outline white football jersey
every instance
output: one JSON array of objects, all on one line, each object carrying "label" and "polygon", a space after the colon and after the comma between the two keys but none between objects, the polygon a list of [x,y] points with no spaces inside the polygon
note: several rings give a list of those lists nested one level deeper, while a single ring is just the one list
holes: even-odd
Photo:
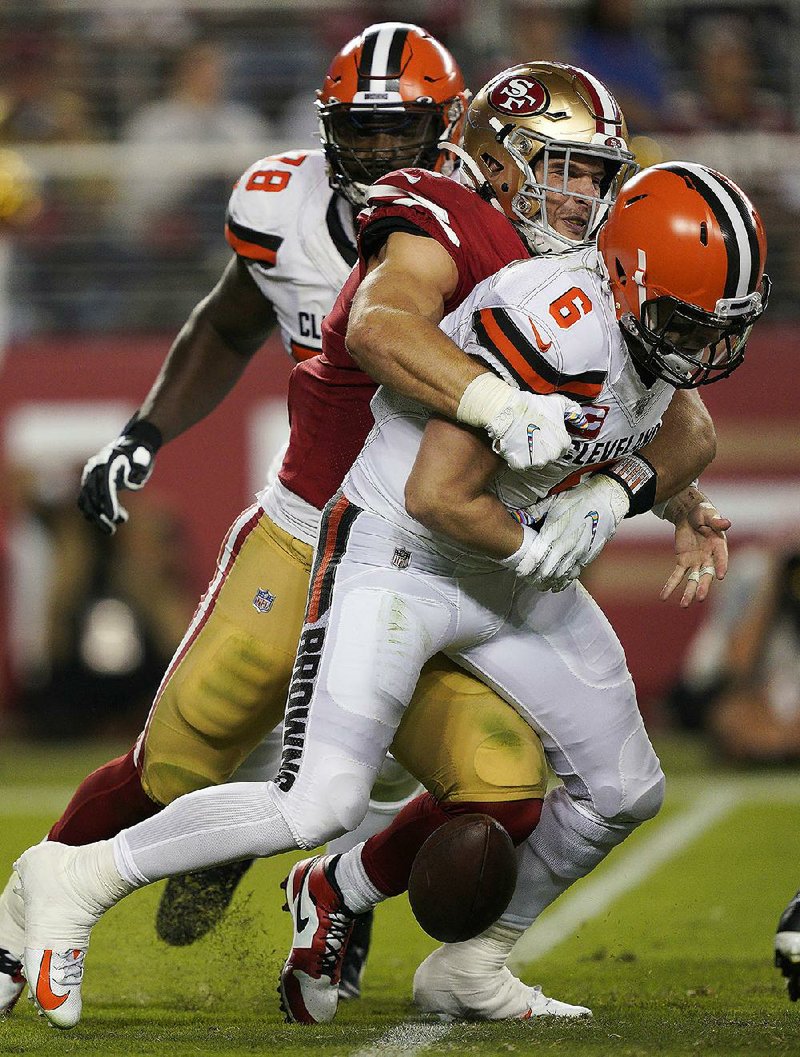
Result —
[{"label": "white football jersey", "polygon": [[245,260],[250,273],[267,300],[274,306],[284,346],[293,359],[302,360],[321,352],[321,326],[357,258],[352,211],[348,202],[329,188],[324,156],[321,151],[290,151],[283,155],[263,158],[251,165],[238,181],[229,201],[225,235],[234,251]]},{"label": "white football jersey", "polygon": [[[596,250],[592,248],[562,255],[533,258],[511,264],[482,282],[440,326],[470,356],[478,357],[510,384],[541,394],[558,393],[580,402],[589,424],[587,430],[575,432],[570,452],[542,468],[518,472],[504,466],[494,480],[493,489],[509,510],[528,507],[549,494],[577,483],[581,476],[642,447],[655,436],[675,388],[658,379],[649,387],[642,381],[625,346]],[[484,567],[491,559],[467,554],[451,541],[429,531],[407,515],[403,493],[430,413],[422,406],[399,397],[382,386],[371,403],[376,425],[343,485],[345,496],[358,506],[380,515],[414,536],[427,548],[462,563]]]}]

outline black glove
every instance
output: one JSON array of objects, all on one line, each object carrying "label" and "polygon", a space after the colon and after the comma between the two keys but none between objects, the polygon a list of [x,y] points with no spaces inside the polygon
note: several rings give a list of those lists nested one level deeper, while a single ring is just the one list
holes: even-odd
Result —
[{"label": "black glove", "polygon": [[132,420],[124,429],[121,435],[88,460],[83,470],[78,505],[85,517],[109,535],[115,533],[117,525],[127,522],[128,513],[119,501],[118,492],[123,489],[137,490],[143,487],[152,472],[155,456],[162,443],[161,433],[155,426],[145,420]]}]

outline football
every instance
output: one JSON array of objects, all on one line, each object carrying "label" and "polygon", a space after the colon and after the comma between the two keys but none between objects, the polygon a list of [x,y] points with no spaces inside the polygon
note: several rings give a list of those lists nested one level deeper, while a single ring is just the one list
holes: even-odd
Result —
[{"label": "football", "polygon": [[415,858],[410,875],[408,894],[412,910],[421,927],[434,938],[446,942],[460,942],[476,936],[498,919],[508,906],[516,884],[517,864],[515,849],[507,832],[497,821],[485,814],[474,813],[456,817],[440,826],[424,843]]}]

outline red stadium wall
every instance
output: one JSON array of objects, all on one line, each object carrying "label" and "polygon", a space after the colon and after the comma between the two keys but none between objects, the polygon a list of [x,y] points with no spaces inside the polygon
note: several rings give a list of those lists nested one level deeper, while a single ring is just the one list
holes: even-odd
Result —
[{"label": "red stadium wall", "polygon": [[[210,577],[221,539],[232,518],[250,501],[252,484],[250,470],[252,417],[267,398],[282,399],[291,367],[276,340],[249,365],[244,378],[216,413],[162,451],[147,493],[172,505],[187,525],[191,579],[199,593]],[[761,482],[783,492],[796,485],[800,461],[800,415],[791,367],[797,362],[800,327],[764,326],[752,340],[747,362],[733,378],[702,391],[719,427],[720,447],[718,458],[703,483],[711,491]],[[35,403],[104,402],[118,400],[136,407],[155,378],[170,342],[170,335],[145,338],[40,340],[9,351],[0,371],[0,409],[5,423],[16,410]],[[658,592],[671,568],[669,539],[643,538],[628,525],[592,570],[589,584],[621,636],[644,703],[658,695],[674,678],[677,664],[701,616],[700,607],[686,613],[657,601]],[[747,528],[732,535],[732,544],[750,539],[771,522],[769,499],[753,512]],[[1,514],[0,542],[7,519]]]}]

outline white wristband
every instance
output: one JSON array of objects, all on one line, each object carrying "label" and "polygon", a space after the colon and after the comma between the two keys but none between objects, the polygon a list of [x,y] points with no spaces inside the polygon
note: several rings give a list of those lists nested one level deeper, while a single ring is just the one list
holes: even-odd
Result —
[{"label": "white wristband", "polygon": [[460,400],[456,414],[457,421],[482,429],[499,414],[508,403],[510,396],[518,391],[491,372],[480,375],[468,384]]},{"label": "white wristband", "polygon": [[500,559],[501,566],[515,570],[518,575],[526,575],[528,571],[523,564],[528,552],[539,534],[534,529],[529,526],[523,526],[523,538],[520,547],[513,553],[504,559]]}]

